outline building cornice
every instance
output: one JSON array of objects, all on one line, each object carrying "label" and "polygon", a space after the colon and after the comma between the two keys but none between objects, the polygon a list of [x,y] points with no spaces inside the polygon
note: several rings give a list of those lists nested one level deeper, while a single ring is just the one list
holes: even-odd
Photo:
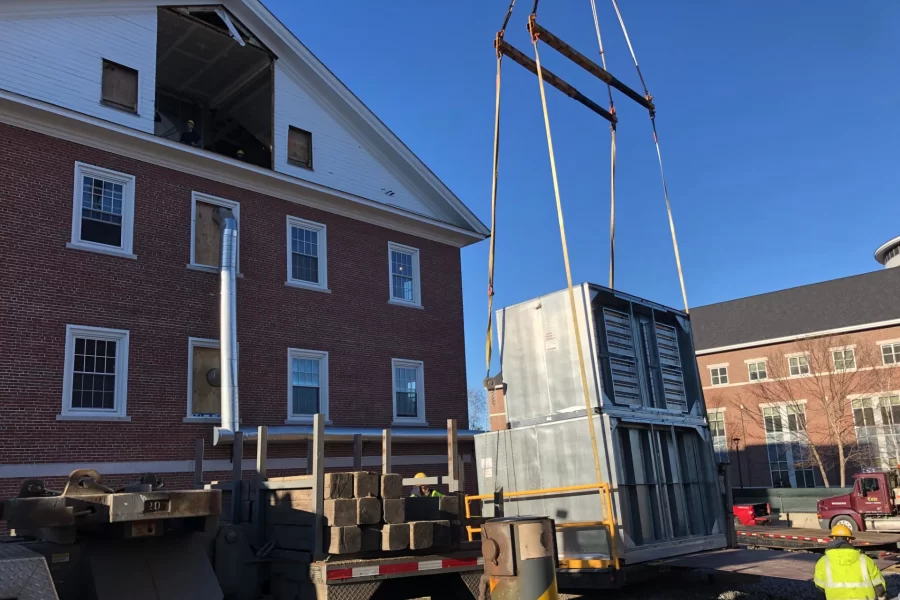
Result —
[{"label": "building cornice", "polygon": [[752,341],[744,343],[699,350],[694,353],[698,356],[702,356],[743,349],[791,342],[828,335],[834,335],[894,326],[900,325],[900,319],[892,319],[884,321],[868,323],[845,327],[811,332],[798,335],[789,336]]}]

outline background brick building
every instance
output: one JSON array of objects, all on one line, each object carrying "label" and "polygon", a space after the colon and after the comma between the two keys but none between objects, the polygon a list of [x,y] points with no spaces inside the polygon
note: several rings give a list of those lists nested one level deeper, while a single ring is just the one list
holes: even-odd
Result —
[{"label": "background brick building", "polygon": [[[219,8],[174,7],[134,1],[53,3],[40,1],[0,7],[0,231],[0,414],[0,496],[14,493],[23,478],[55,480],[75,468],[94,467],[114,483],[148,470],[160,474],[173,486],[189,484],[194,440],[206,439],[206,479],[230,470],[230,448],[211,446],[213,428],[219,424],[219,392],[205,377],[218,363],[219,313],[219,228],[211,214],[217,207],[231,208],[239,224],[237,311],[242,429],[268,424],[272,430],[307,423],[318,410],[336,427],[445,427],[449,417],[466,427],[467,411],[460,248],[488,236],[485,226],[257,0],[225,0]],[[397,471],[446,470],[446,444],[395,447]],[[272,446],[269,452],[271,470],[296,472],[306,466],[306,444]],[[329,445],[329,468],[349,467],[351,448]],[[379,465],[380,446],[367,444],[364,465]]]},{"label": "background brick building", "polygon": [[[735,485],[751,487],[793,487],[840,486],[850,481],[849,476],[863,467],[884,468],[900,464],[900,307],[900,269],[886,268],[880,271],[694,308],[691,312],[697,356],[717,452],[730,457]],[[900,237],[878,248],[876,259],[887,266],[895,266]]]}]

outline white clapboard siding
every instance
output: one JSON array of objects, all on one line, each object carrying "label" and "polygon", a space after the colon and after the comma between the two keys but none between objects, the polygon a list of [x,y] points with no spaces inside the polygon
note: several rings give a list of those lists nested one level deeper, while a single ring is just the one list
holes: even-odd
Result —
[{"label": "white clapboard siding", "polygon": [[[0,89],[9,91],[152,134],[154,125],[154,100],[157,28],[157,13],[154,9],[144,13],[122,15],[0,20]],[[137,70],[139,79],[138,115],[133,115],[101,104],[101,79],[103,58]]]},{"label": "white clapboard siding", "polygon": [[[275,76],[275,133],[274,146],[276,171],[372,200],[402,208],[425,216],[438,217],[432,209],[423,203],[373,156],[322,107],[318,104],[286,73],[276,63]],[[312,133],[312,171],[287,163],[287,138],[290,125]]]}]

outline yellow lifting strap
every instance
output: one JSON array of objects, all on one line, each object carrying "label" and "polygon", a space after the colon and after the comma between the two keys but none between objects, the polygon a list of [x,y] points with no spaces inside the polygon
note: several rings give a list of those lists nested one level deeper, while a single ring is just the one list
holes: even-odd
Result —
[{"label": "yellow lifting strap", "polygon": [[486,373],[485,378],[490,377],[492,349],[492,308],[494,292],[493,288],[496,235],[496,214],[498,179],[499,140],[500,126],[500,100],[502,55],[497,52],[495,110],[492,185],[491,204],[491,232],[489,248],[488,269],[488,312],[486,336]]},{"label": "yellow lifting strap", "polygon": [[[611,139],[610,203],[610,254],[609,277],[609,288],[614,290],[615,272],[615,180],[616,158],[616,123],[610,123]],[[599,24],[595,0],[590,0],[595,31],[597,37],[602,66],[604,70],[608,70],[605,55]],[[609,99],[610,113],[615,115],[615,109],[611,86],[607,84],[608,95]]]},{"label": "yellow lifting strap", "polygon": [[[660,147],[655,120],[655,111],[651,109],[650,116],[654,141],[657,153],[671,235],[685,311],[689,314],[689,308],[686,294],[686,290],[675,229],[671,206],[664,173]],[[638,75],[643,87],[645,95],[648,101],[652,98],[644,79],[622,16],[617,0],[611,0],[614,8]]]},{"label": "yellow lifting strap", "polygon": [[[486,357],[486,372],[485,379],[490,377],[492,350],[492,322],[493,312],[492,308],[494,292],[493,284],[494,280],[495,247],[496,241],[496,214],[498,179],[499,145],[500,141],[500,105],[502,53],[497,49],[495,108],[492,187],[491,202],[491,230],[488,265],[489,270],[488,277],[488,316],[487,320],[485,353]],[[516,0],[511,0],[502,25],[497,35],[496,45],[501,41],[513,11]]]},{"label": "yellow lifting strap", "polygon": [[[561,243],[565,267],[570,311],[574,329],[581,381],[593,456],[596,479],[598,486],[603,483],[600,458],[598,449],[592,409],[580,332],[578,325],[577,313],[569,259],[557,172],[543,78],[538,47],[538,39],[535,35],[532,39],[535,52],[535,58],[551,169],[561,239]],[[610,548],[616,569],[620,568],[616,546],[616,538],[614,531],[610,538]],[[607,514],[607,520],[612,521],[612,514],[608,512],[608,502],[603,509]],[[605,499],[601,489],[600,494],[601,504]]]}]

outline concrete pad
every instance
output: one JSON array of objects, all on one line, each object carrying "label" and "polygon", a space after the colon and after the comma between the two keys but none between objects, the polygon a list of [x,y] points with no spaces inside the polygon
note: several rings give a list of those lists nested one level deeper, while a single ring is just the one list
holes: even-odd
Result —
[{"label": "concrete pad", "polygon": [[379,491],[379,481],[380,477],[377,473],[360,471],[361,472],[353,472],[353,494],[355,498],[376,497]]},{"label": "concrete pad", "polygon": [[348,499],[353,497],[353,491],[354,479],[352,473],[326,473],[324,483],[324,499]]},{"label": "concrete pad", "polygon": [[418,550],[431,548],[434,544],[434,521],[415,521],[408,524],[410,529],[409,544],[410,549]]},{"label": "concrete pad", "polygon": [[382,544],[381,549],[384,551],[396,551],[408,549],[410,542],[410,527],[408,523],[401,523],[399,524],[387,524],[382,527]]},{"label": "concrete pad", "polygon": [[362,536],[360,528],[355,526],[349,526],[345,527],[327,527],[328,540],[327,551],[331,554],[345,554],[361,552]]},{"label": "concrete pad", "polygon": [[377,524],[381,522],[382,514],[382,506],[380,498],[370,497],[363,497],[354,500],[357,504],[356,524],[365,525]]},{"label": "concrete pad", "polygon": [[355,499],[331,499],[324,501],[323,510],[327,525],[334,527],[354,526],[358,524],[357,516],[358,504]]},{"label": "concrete pad", "polygon": [[406,499],[402,498],[398,498],[396,499],[383,499],[383,519],[385,523],[394,524],[404,523],[406,520]]},{"label": "concrete pad", "polygon": [[399,474],[385,474],[380,476],[380,496],[384,499],[394,499],[401,498],[403,494],[402,483],[402,476]]}]

